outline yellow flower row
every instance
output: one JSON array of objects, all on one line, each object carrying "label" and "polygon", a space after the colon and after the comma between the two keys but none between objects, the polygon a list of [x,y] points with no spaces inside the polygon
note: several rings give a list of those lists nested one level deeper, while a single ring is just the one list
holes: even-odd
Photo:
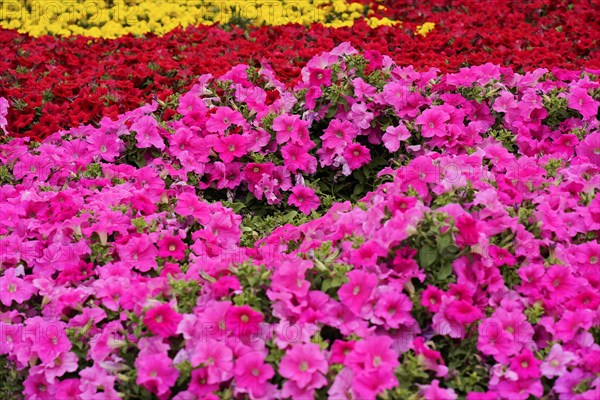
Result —
[{"label": "yellow flower row", "polygon": [[146,0],[1,0],[0,26],[38,37],[46,34],[64,36],[79,34],[94,37],[113,38],[128,34],[140,35],[149,32],[163,34],[179,26],[222,24],[232,22],[256,26],[267,25],[275,26],[295,23],[302,24],[320,23],[329,27],[352,26],[356,20],[364,17],[371,27],[396,25],[400,23],[386,18],[373,18],[374,11],[361,4],[343,0]]}]

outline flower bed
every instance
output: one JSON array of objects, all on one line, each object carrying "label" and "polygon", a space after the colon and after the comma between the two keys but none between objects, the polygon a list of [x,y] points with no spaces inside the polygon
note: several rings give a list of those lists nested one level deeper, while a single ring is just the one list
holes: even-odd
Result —
[{"label": "flower bed", "polygon": [[[93,40],[83,37],[59,38],[45,36],[37,39],[5,30],[0,35],[0,43],[7,50],[0,64],[0,95],[11,102],[8,118],[13,135],[43,138],[58,130],[89,123],[97,124],[103,116],[115,117],[157,97],[162,100],[174,93],[183,93],[191,87],[199,75],[206,73],[221,74],[238,64],[268,60],[283,83],[293,81],[310,58],[345,41],[350,41],[357,49],[388,54],[400,65],[412,65],[420,72],[434,66],[444,72],[455,72],[461,67],[489,62],[510,67],[517,71],[530,71],[539,67],[581,69],[600,69],[599,43],[593,39],[600,35],[600,25],[589,17],[595,14],[587,1],[553,2],[546,0],[527,3],[494,1],[484,11],[477,1],[463,0],[460,7],[442,7],[440,1],[420,2],[418,7],[411,6],[390,8],[389,17],[403,21],[403,26],[372,28],[360,20],[351,28],[330,29],[317,24],[307,27],[300,25],[225,30],[220,27],[190,27],[186,30],[176,29],[163,36],[125,37],[113,40]],[[424,36],[418,34],[427,21],[435,23],[435,28]]]},{"label": "flower bed", "polygon": [[390,57],[369,53],[363,56],[346,43],[309,61],[288,89],[270,68],[239,65],[217,80],[205,74],[184,96],[150,104],[98,124],[57,132],[41,143],[11,137],[0,148],[0,207],[7,212],[0,222],[0,308],[2,312],[0,353],[20,371],[25,397],[32,398],[199,398],[397,398],[527,399],[553,395],[563,400],[598,396],[599,307],[600,137],[598,130],[599,83],[596,74],[539,69],[523,74],[490,63],[448,74],[396,66]]}]

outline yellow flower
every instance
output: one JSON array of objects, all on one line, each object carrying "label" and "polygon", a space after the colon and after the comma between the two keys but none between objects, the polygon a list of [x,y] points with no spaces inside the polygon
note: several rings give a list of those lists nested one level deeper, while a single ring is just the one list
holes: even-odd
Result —
[{"label": "yellow flower", "polygon": [[[254,26],[270,25],[277,26],[293,23],[306,24],[318,23],[332,27],[352,26],[356,20],[363,18],[365,11],[371,16],[374,10],[366,10],[364,6],[351,0],[255,0],[251,2],[242,0],[182,0],[174,2],[166,2],[162,0],[74,0],[61,2],[54,0],[9,0],[0,5],[0,26],[36,36],[47,34],[66,36],[73,34],[80,34],[95,37],[113,38],[128,34],[139,35],[148,32],[164,34],[178,26],[224,24],[234,21]],[[368,18],[367,21],[371,27],[396,25],[400,22],[383,18]]]},{"label": "yellow flower", "polygon": [[424,24],[417,27],[416,34],[423,35],[421,36],[426,36],[427,34],[435,29],[435,23],[431,22],[425,22]]}]

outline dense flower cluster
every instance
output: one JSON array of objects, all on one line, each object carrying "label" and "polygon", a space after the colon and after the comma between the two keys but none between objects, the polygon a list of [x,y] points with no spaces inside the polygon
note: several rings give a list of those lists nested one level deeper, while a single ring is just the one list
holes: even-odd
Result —
[{"label": "dense flower cluster", "polygon": [[[81,0],[66,2],[51,0],[27,0],[23,1],[7,1],[3,6],[0,15],[0,26],[37,37],[45,35],[69,36],[75,34],[98,38],[114,38],[128,34],[139,35],[150,32],[164,34],[178,27],[220,24],[235,22],[258,26],[267,25],[272,26],[319,23],[329,27],[352,26],[355,20],[368,17],[367,21],[370,26],[392,26],[398,23],[385,17],[381,18],[373,16],[376,12],[360,2],[348,2],[344,0],[297,0],[290,2],[279,0],[256,0],[252,1],[218,0],[167,1],[157,0],[116,1],[108,0]],[[383,6],[376,7],[377,11],[386,10]]]},{"label": "dense flower cluster", "polygon": [[[599,356],[600,174],[599,81],[593,73],[539,69],[523,74],[491,63],[441,75],[434,69],[424,72],[396,65],[391,58],[371,51],[363,57],[347,42],[308,61],[292,89],[284,86],[269,67],[238,66],[216,80],[207,74],[174,104],[154,102],[111,119],[53,134],[41,143],[13,137],[0,147],[0,206],[6,215],[0,222],[0,354],[26,373],[23,390],[27,399],[148,397],[186,399],[249,398],[311,398],[360,399],[421,397],[427,399],[525,399],[552,395],[562,399],[592,399],[600,395]],[[254,201],[270,214],[298,207],[305,215],[325,204],[330,211],[301,218],[267,233],[245,223],[255,217]],[[5,127],[6,102],[0,102],[0,129]]]},{"label": "dense flower cluster", "polygon": [[[527,71],[542,67],[558,67],[575,69],[600,68],[600,42],[594,40],[600,36],[600,25],[594,17],[594,6],[587,1],[491,1],[484,10],[477,0],[461,0],[461,7],[446,7],[444,1],[432,0],[414,5],[406,3],[394,4],[389,10],[391,18],[403,21],[402,26],[373,28],[360,20],[351,28],[331,29],[318,24],[307,27],[299,25],[226,30],[213,26],[190,27],[186,30],[178,29],[160,37],[150,35],[141,38],[125,37],[113,40],[91,40],[80,36],[63,39],[54,37],[33,38],[10,31],[0,31],[0,46],[6,49],[0,64],[0,96],[9,100],[11,106],[8,117],[12,134],[43,138],[58,130],[89,123],[97,124],[103,116],[114,117],[149,101],[155,96],[162,100],[174,93],[183,93],[191,87],[199,75],[206,73],[220,75],[239,63],[249,63],[266,59],[272,65],[280,79],[285,82],[293,81],[310,58],[345,41],[362,51],[377,51],[391,56],[398,65],[412,65],[419,71],[433,66],[444,72],[455,72],[461,67],[489,62],[510,67],[518,71]],[[435,23],[435,28],[423,36],[431,27],[427,22]]]}]

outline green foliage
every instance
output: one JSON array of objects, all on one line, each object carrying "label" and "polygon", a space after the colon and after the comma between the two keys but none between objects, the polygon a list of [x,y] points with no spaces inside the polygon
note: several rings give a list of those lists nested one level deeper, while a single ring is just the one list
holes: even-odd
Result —
[{"label": "green foliage", "polygon": [[8,399],[19,400],[23,398],[22,394],[23,392],[23,382],[26,377],[26,371],[17,371],[15,367],[11,362],[7,360],[6,356],[0,356],[0,399]]}]

